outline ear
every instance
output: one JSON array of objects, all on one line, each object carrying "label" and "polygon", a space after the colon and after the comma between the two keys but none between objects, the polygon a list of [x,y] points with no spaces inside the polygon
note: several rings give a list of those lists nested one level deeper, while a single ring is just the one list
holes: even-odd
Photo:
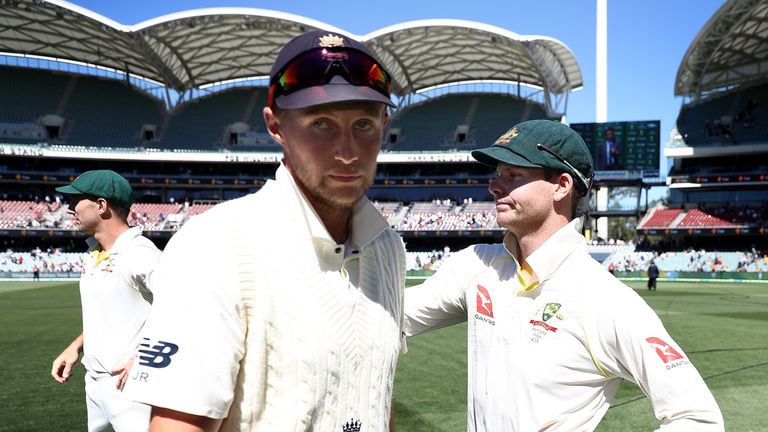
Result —
[{"label": "ear", "polygon": [[266,127],[269,134],[272,139],[276,142],[282,146],[284,146],[284,138],[282,135],[280,128],[280,123],[279,118],[275,112],[269,107],[264,107],[263,111],[263,115]]},{"label": "ear", "polygon": [[106,199],[102,198],[98,198],[95,202],[96,202],[99,215],[104,216],[109,212],[109,204]]},{"label": "ear", "polygon": [[573,178],[569,173],[561,173],[558,177],[556,182],[554,186],[555,186],[553,197],[555,201],[559,201],[563,200],[567,198],[569,194],[574,193],[574,188],[575,186]]}]

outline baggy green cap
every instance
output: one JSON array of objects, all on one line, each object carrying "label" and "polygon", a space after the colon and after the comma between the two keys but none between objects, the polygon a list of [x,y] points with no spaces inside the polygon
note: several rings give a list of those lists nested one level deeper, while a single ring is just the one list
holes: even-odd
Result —
[{"label": "baggy green cap", "polygon": [[129,209],[132,203],[132,188],[126,179],[119,174],[111,170],[91,170],[83,173],[68,185],[55,188],[57,192],[69,195],[89,195],[94,197],[103,198],[112,203],[124,208]]},{"label": "baggy green cap", "polygon": [[[593,161],[590,152],[581,136],[569,127],[559,122],[550,120],[532,120],[518,124],[499,137],[491,147],[472,151],[472,156],[479,162],[495,168],[499,162],[526,168],[547,168],[562,172],[567,172],[573,177],[575,186],[582,196],[586,194],[589,188],[590,180],[593,176]],[[568,163],[565,163],[550,152],[554,153]]]}]

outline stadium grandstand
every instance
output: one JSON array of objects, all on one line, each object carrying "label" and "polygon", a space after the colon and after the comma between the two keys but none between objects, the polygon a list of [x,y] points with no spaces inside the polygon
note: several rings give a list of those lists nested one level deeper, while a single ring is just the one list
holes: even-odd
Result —
[{"label": "stadium grandstand", "polygon": [[[77,275],[83,243],[55,189],[88,169],[112,169],[127,177],[135,191],[130,223],[142,227],[161,247],[187,220],[221,202],[256,191],[274,174],[282,149],[267,136],[261,113],[266,101],[268,72],[282,44],[308,30],[322,29],[346,34],[350,32],[305,17],[263,9],[223,8],[185,11],[127,26],[66,1],[22,0],[0,3],[0,205],[0,233],[3,239],[0,275],[28,277],[32,262],[43,269],[43,277]],[[551,37],[520,35],[498,27],[464,20],[424,20],[407,22],[355,36],[377,54],[393,76],[393,99],[397,104],[383,137],[379,168],[369,196],[407,242],[411,269],[434,270],[443,257],[472,243],[497,241],[501,236],[487,189],[491,173],[471,159],[470,150],[488,145],[512,124],[529,119],[564,120],[570,94],[582,88],[583,81],[577,60],[567,46]],[[768,148],[768,82],[762,66],[767,54],[759,50],[764,6],[744,7],[745,2],[729,1],[718,11],[693,42],[680,67],[674,92],[686,98],[677,123],[678,133],[664,151],[675,163],[669,175],[670,197],[665,206],[631,212],[638,220],[634,238],[591,245],[592,255],[618,271],[634,272],[654,258],[664,271],[685,269],[670,257],[670,266],[661,258],[677,254],[710,270],[721,259],[721,268],[761,271],[765,244]],[[690,255],[712,249],[714,235],[733,255]]]},{"label": "stadium grandstand", "polygon": [[[28,271],[35,262],[45,274],[60,269],[78,268],[79,256],[82,238],[66,211],[67,204],[53,190],[87,169],[111,168],[130,180],[136,195],[129,222],[141,227],[161,245],[188,219],[218,203],[255,191],[272,176],[282,151],[267,135],[261,113],[266,103],[267,77],[276,53],[285,42],[307,30],[322,29],[347,34],[344,30],[311,19],[275,11],[243,8],[218,8],[174,13],[128,27],[72,3],[22,0],[0,4],[0,87],[4,96],[0,106],[0,226],[6,251],[1,272]],[[558,40],[542,36],[525,36],[485,24],[456,20],[425,20],[399,24],[354,37],[364,41],[393,74],[393,97],[399,108],[393,112],[383,140],[379,168],[370,195],[389,222],[405,236],[414,254],[413,265],[431,267],[452,248],[500,236],[487,190],[489,172],[472,161],[468,151],[488,144],[515,122],[541,118],[560,120],[566,112],[569,93],[582,87],[581,71],[571,51]],[[58,260],[70,257],[71,266],[60,266]],[[54,42],[40,45],[41,38]]]},{"label": "stadium grandstand", "polygon": [[602,263],[615,271],[644,272],[652,259],[662,271],[692,275],[704,272],[722,277],[729,272],[760,273],[768,270],[768,160],[768,75],[764,66],[768,58],[763,42],[768,34],[768,6],[767,2],[727,1],[709,20],[692,42],[681,62],[675,82],[675,95],[683,98],[675,129],[663,153],[673,161],[668,177],[669,195],[667,203],[651,209],[637,224],[637,245],[616,245]]}]

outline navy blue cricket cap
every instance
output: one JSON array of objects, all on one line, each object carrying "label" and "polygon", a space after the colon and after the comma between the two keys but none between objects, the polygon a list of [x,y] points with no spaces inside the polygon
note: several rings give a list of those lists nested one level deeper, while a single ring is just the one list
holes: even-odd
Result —
[{"label": "navy blue cricket cap", "polygon": [[[303,33],[289,41],[279,53],[270,71],[270,107],[273,102],[281,109],[296,109],[329,103],[351,101],[370,101],[382,103],[394,108],[398,107],[390,100],[390,90],[391,76],[372,52],[361,42],[343,34],[322,30]],[[331,61],[319,55],[315,58],[306,54],[314,51],[320,53],[341,53],[340,57],[329,55]],[[290,71],[295,90],[285,89],[282,83]],[[331,64],[335,62],[343,63],[343,73],[336,74],[331,71]],[[381,79],[371,79],[371,66]],[[297,68],[293,65],[294,61],[303,61]]]}]

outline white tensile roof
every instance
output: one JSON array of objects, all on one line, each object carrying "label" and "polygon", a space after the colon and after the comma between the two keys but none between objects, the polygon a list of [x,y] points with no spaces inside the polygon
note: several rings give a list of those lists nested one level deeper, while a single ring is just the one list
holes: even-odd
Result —
[{"label": "white tensile roof", "polygon": [[698,99],[716,91],[751,82],[765,80],[768,74],[768,0],[729,0],[710,18],[692,42],[684,56],[678,71],[675,84],[675,95]]},{"label": "white tensile roof", "polygon": [[380,58],[393,76],[393,91],[400,96],[439,85],[477,81],[501,81],[541,88],[552,94],[563,94],[582,88],[583,80],[579,66],[571,50],[557,39],[540,36],[524,36],[493,26],[462,20],[423,20],[394,25],[359,37],[325,23],[292,14],[253,8],[217,8],[193,10],[166,15],[134,25],[124,25],[84,8],[59,0],[0,0],[0,52],[13,55],[38,56],[114,69],[159,82],[180,91],[228,80],[267,76],[278,51],[290,39],[308,30],[322,29],[345,34],[365,42]]}]

